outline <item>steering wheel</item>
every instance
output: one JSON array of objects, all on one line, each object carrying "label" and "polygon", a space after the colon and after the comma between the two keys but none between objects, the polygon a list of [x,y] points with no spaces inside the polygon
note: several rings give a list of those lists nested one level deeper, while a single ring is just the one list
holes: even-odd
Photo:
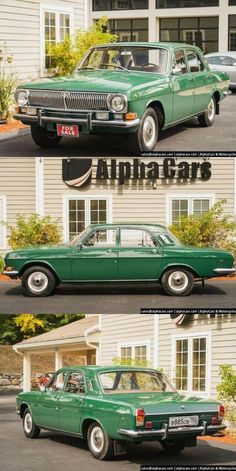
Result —
[{"label": "steering wheel", "polygon": [[144,63],[141,67],[142,70],[144,67],[149,67],[152,66],[150,67],[154,66],[156,69],[157,67],[157,65],[153,63]]}]

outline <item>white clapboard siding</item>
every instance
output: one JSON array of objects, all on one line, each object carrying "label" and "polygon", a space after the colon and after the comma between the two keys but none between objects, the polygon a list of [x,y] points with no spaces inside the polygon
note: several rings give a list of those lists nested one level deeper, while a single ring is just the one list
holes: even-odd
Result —
[{"label": "white clapboard siding", "polygon": [[41,29],[40,20],[40,4],[47,5],[53,9],[53,7],[61,7],[63,12],[63,7],[70,7],[73,13],[73,21],[72,30],[74,31],[79,28],[84,28],[85,21],[84,0],[47,0],[40,2],[40,0],[4,0],[0,5],[0,48],[2,48],[3,43],[6,42],[7,46],[13,55],[14,59],[14,68],[20,81],[21,80],[39,78],[42,64],[40,64],[41,57],[40,54],[42,46],[40,43],[40,33]]}]

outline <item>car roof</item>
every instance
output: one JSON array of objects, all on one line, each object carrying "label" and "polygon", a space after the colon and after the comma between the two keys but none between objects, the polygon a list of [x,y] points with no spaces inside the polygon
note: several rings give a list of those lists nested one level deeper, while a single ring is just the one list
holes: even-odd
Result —
[{"label": "car roof", "polygon": [[115,371],[148,371],[152,372],[157,371],[156,369],[139,366],[120,365],[116,366],[113,365],[109,366],[101,366],[95,365],[83,366],[79,365],[77,366],[71,366],[61,368],[59,371],[64,372],[70,371],[74,371],[81,370],[85,372],[90,372],[92,371],[97,373]]},{"label": "car roof", "polygon": [[94,228],[105,227],[112,228],[125,227],[144,228],[154,229],[158,228],[167,229],[165,225],[163,224],[159,224],[149,223],[151,224],[146,223],[142,224],[143,223],[111,223],[113,224],[105,223],[102,223],[98,224],[92,224],[88,227]]},{"label": "car roof", "polygon": [[171,49],[178,47],[194,47],[195,49],[199,49],[198,47],[193,45],[184,43],[176,42],[113,42],[115,43],[100,44],[92,47],[111,47],[118,46],[141,47],[162,47],[166,48]]}]

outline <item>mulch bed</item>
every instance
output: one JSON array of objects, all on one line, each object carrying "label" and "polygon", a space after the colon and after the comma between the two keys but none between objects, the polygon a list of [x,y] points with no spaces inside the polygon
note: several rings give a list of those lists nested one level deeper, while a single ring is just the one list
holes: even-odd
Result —
[{"label": "mulch bed", "polygon": [[25,128],[29,127],[23,124],[19,121],[17,120],[11,119],[5,124],[0,124],[0,133],[5,133],[13,131],[24,128]]},{"label": "mulch bed", "polygon": [[236,446],[236,438],[232,438],[232,437],[226,434],[225,436],[221,437],[212,437],[208,436],[204,437],[198,437],[198,439],[208,441],[212,441],[220,443],[229,444],[227,445],[232,445]]}]

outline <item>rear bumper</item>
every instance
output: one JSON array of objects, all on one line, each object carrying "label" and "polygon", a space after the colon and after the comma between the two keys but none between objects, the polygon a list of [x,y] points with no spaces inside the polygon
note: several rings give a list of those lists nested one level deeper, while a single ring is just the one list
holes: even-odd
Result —
[{"label": "rear bumper", "polygon": [[217,268],[212,271],[218,275],[220,275],[224,276],[236,274],[236,268]]},{"label": "rear bumper", "polygon": [[15,270],[10,271],[4,270],[2,273],[2,274],[7,276],[13,279],[17,278],[18,276],[19,278],[19,272]]},{"label": "rear bumper", "polygon": [[179,438],[185,435],[194,435],[196,436],[213,435],[217,432],[226,429],[226,425],[208,425],[204,421],[203,425],[195,427],[185,427],[169,428],[168,424],[164,424],[163,428],[159,430],[135,430],[119,429],[118,433],[123,436],[127,436],[131,438],[143,438],[147,439],[150,438],[150,441],[154,437],[158,438],[162,440],[165,440],[175,435]]},{"label": "rear bumper", "polygon": [[14,115],[14,118],[28,124],[36,124],[42,128],[46,123],[65,124],[74,124],[81,125],[86,127],[87,131],[91,132],[95,130],[100,127],[110,127],[115,129],[124,128],[126,129],[135,128],[140,124],[140,119],[136,118],[132,120],[105,120],[93,119],[93,113],[80,113],[78,110],[79,117],[61,116],[63,117],[58,116],[55,112],[48,115],[42,110],[38,110],[38,114],[33,116],[28,114],[18,113]]}]

